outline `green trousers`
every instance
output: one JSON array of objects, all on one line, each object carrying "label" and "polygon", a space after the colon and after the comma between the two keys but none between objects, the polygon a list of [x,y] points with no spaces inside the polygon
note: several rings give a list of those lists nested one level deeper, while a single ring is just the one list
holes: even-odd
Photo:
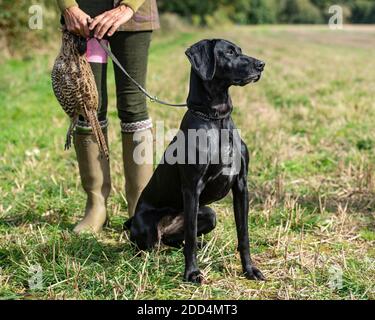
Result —
[{"label": "green trousers", "polygon": [[[111,50],[120,62],[134,79],[145,88],[146,82],[148,58],[148,53],[151,40],[152,30],[148,31],[126,32],[116,32],[109,40]],[[118,67],[114,65],[118,115],[122,123],[133,123],[147,120],[149,117],[147,109],[146,98],[137,88],[122,72]],[[107,117],[108,98],[107,91],[107,64],[95,63],[90,63],[95,77],[99,95],[99,104],[98,115],[99,121],[105,121]],[[113,8],[113,0],[78,0],[79,7],[89,15],[93,17]]]}]

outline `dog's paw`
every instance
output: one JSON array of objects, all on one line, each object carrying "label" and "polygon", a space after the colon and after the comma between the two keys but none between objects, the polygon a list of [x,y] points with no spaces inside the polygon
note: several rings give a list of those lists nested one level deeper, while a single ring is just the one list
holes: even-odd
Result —
[{"label": "dog's paw", "polygon": [[247,267],[245,272],[244,273],[245,277],[250,280],[252,280],[265,281],[266,279],[265,277],[259,269],[254,266],[251,266]]},{"label": "dog's paw", "polygon": [[193,283],[197,284],[201,284],[203,281],[204,280],[203,275],[200,270],[196,270],[192,271],[189,271],[185,272],[184,279],[184,281]]}]

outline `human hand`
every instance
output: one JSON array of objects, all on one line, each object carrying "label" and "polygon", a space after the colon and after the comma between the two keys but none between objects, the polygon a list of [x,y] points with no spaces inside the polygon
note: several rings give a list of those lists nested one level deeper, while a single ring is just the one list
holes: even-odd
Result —
[{"label": "human hand", "polygon": [[91,17],[88,15],[77,6],[73,6],[68,8],[63,12],[63,14],[65,21],[66,26],[68,31],[81,36],[85,38],[88,38],[90,34],[89,26],[89,22],[92,21]]},{"label": "human hand", "polygon": [[112,36],[117,30],[121,25],[129,21],[133,16],[134,12],[131,8],[124,5],[121,5],[111,10],[107,11],[100,15],[94,18],[92,22],[90,23],[89,27],[90,31],[95,29],[94,36],[99,39],[102,39],[105,35]]}]

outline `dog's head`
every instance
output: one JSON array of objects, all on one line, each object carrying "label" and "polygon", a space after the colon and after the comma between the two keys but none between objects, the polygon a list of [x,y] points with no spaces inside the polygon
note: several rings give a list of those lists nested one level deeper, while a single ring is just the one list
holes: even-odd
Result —
[{"label": "dog's head", "polygon": [[215,79],[219,79],[228,83],[228,85],[236,85],[243,86],[252,82],[257,82],[260,78],[265,66],[264,62],[254,58],[244,55],[239,47],[229,41],[217,39],[211,40],[202,40],[191,47],[185,52],[190,61],[194,71],[203,81],[211,81]]}]

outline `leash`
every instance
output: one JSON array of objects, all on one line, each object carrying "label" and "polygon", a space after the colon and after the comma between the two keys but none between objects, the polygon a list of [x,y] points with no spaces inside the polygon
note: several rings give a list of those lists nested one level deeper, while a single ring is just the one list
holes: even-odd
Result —
[{"label": "leash", "polygon": [[166,106],[179,107],[187,107],[187,104],[175,104],[167,102],[160,100],[157,96],[153,96],[145,89],[132,77],[131,76],[121,64],[118,60],[105,44],[100,40],[95,38],[101,47],[117,66],[133,83],[145,96],[149,98],[151,102],[155,102]]}]

